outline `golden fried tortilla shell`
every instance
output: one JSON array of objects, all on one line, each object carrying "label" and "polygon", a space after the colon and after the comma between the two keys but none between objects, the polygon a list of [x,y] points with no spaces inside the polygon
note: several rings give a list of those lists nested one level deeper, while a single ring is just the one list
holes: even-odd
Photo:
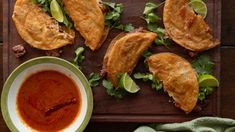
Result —
[{"label": "golden fried tortilla shell", "polygon": [[88,45],[92,50],[96,50],[97,49],[101,46],[104,36],[106,36],[108,30],[105,30],[104,15],[98,4],[97,0],[62,0],[64,7],[66,11],[73,21],[75,25],[75,28],[78,30],[85,40],[86,45]]},{"label": "golden fried tortilla shell", "polygon": [[44,50],[50,50],[59,48],[68,44],[72,44],[74,41],[75,36],[75,32],[73,30],[60,26],[57,21],[56,21],[43,11],[42,8],[34,4],[33,4],[32,0],[17,0],[14,7],[13,15],[12,17],[18,32],[22,39],[26,41],[27,43],[36,48]]},{"label": "golden fried tortilla shell", "polygon": [[145,51],[150,47],[152,43],[156,38],[157,37],[155,33],[147,32],[149,33],[140,32],[136,32],[134,33],[122,34],[117,36],[111,43],[105,55],[103,64],[105,69],[103,69],[107,72],[107,76],[114,86],[117,87],[118,85],[118,76],[123,73],[127,73],[131,74],[132,71],[136,65],[140,57],[143,53]]},{"label": "golden fried tortilla shell", "polygon": [[201,16],[194,13],[193,9],[190,8],[188,4],[190,0],[166,0],[165,3],[164,9],[163,18],[164,23],[167,34],[178,44],[187,49],[193,51],[198,51],[196,52],[207,50],[212,48],[218,45],[219,41],[213,39],[210,28]]},{"label": "golden fried tortilla shell", "polygon": [[197,79],[197,74],[188,61],[181,57],[175,54],[171,53],[161,53],[150,56],[147,60],[147,63],[149,67],[150,72],[152,72],[157,79],[162,81],[163,83],[164,91],[166,91],[169,95],[171,97],[174,99],[176,107],[180,108],[187,113],[191,112],[195,106],[197,102],[199,90],[199,87]]}]

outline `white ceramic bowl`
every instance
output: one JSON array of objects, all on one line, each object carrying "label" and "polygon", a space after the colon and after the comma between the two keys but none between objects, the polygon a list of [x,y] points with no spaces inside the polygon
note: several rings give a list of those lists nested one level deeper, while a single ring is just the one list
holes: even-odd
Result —
[{"label": "white ceramic bowl", "polygon": [[31,75],[40,71],[51,70],[57,71],[71,78],[75,82],[78,87],[81,94],[82,103],[81,110],[79,114],[73,122],[66,128],[61,131],[68,132],[72,132],[76,131],[80,132],[84,130],[90,120],[93,108],[93,98],[92,91],[86,78],[80,70],[68,61],[59,58],[53,57],[39,57],[30,60],[22,64],[15,69],[10,75],[6,81],[3,88],[1,99],[1,107],[3,116],[6,123],[10,130],[14,132],[17,131],[24,132],[28,132],[35,131],[20,119],[20,115],[17,111],[16,102],[18,92],[24,80]]}]

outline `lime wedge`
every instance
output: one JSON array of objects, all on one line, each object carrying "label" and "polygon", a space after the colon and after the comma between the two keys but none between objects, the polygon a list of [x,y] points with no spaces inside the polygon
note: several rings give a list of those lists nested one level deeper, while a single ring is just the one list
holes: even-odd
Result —
[{"label": "lime wedge", "polygon": [[207,14],[207,7],[205,3],[201,0],[191,0],[191,2],[189,2],[189,5],[192,9],[193,7],[193,9],[196,13],[200,15],[204,18],[206,18]]},{"label": "lime wedge", "polygon": [[219,86],[219,82],[214,76],[207,74],[202,74],[204,75],[200,75],[199,78],[199,86],[202,87],[218,87]]},{"label": "lime wedge", "polygon": [[62,10],[58,2],[56,1],[58,0],[52,0],[50,4],[50,8],[53,19],[54,18],[59,22],[63,22],[64,20],[64,18]]},{"label": "lime wedge", "polygon": [[132,93],[137,93],[140,89],[132,79],[127,73],[126,73],[122,75],[120,81],[121,88],[122,86],[127,92]]}]

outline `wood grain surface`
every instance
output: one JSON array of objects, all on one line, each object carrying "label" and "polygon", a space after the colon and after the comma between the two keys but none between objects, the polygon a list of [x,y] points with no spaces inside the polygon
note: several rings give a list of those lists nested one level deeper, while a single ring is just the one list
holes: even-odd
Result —
[{"label": "wood grain surface", "polygon": [[[235,81],[235,63],[234,59],[235,55],[235,47],[227,46],[223,46],[221,52],[222,59],[221,72],[221,111],[221,116],[235,119]],[[234,45],[235,43],[235,38],[233,41]],[[235,22],[235,19],[232,20]]]},{"label": "wood grain surface", "polygon": [[[235,105],[234,107],[235,101],[235,81],[234,83],[235,77],[235,63],[234,59],[235,55],[235,46],[222,46],[221,49],[221,97],[221,117],[230,118],[235,119]],[[119,131],[126,132],[131,132],[141,125],[145,125],[147,123],[98,123],[90,122],[86,130],[86,132],[93,132],[97,131],[108,132],[112,131],[113,132],[121,132]],[[233,43],[235,44],[235,39],[234,37]],[[231,21],[235,22],[235,18]]]},{"label": "wood grain surface", "polygon": [[3,22],[2,19],[3,21],[2,12],[3,8],[2,7],[2,0],[0,2],[0,10],[1,8],[0,13],[0,44],[2,41],[2,32],[3,34],[2,26]]},{"label": "wood grain surface", "polygon": [[235,10],[235,1],[233,0],[222,0],[222,33],[221,31],[222,37],[222,44],[224,45],[228,45],[235,46],[235,40],[234,42],[235,38],[234,36],[235,34],[235,28],[234,24],[235,16],[234,14]]},{"label": "wood grain surface", "polygon": [[[220,88],[216,89],[211,96],[207,98],[209,102],[200,112],[192,112],[188,115],[178,108],[175,107],[173,103],[169,103],[170,97],[162,92],[155,92],[148,83],[141,81],[137,81],[137,84],[143,89],[135,95],[130,95],[121,100],[118,100],[108,95],[100,82],[99,86],[93,88],[94,106],[93,114],[91,119],[92,121],[119,122],[178,122],[190,120],[202,116],[219,116],[219,104],[220,106],[219,94]],[[3,80],[20,64],[32,58],[45,55],[44,51],[32,48],[20,37],[12,20],[11,15],[13,11],[15,0],[3,1],[4,9],[4,13],[3,15],[4,21],[3,25],[9,28],[5,28],[3,37],[4,49],[3,55],[4,59],[3,72]],[[94,72],[98,73],[102,70],[102,66],[104,55],[112,39],[122,31],[117,30],[111,30],[106,40],[100,49],[94,52],[86,47],[85,54],[86,59],[81,63],[81,71],[88,77],[90,73]],[[123,3],[125,7],[122,17],[122,23],[131,23],[136,27],[146,27],[145,23],[141,17],[144,9],[145,3],[149,0],[135,0],[135,4],[130,0],[124,0],[114,1],[115,2]],[[221,5],[220,0],[207,0],[208,10],[208,14],[206,20],[211,28],[213,29],[214,37],[219,40],[221,31],[220,24],[221,19],[220,14],[221,10],[220,5]],[[188,51],[176,44],[172,44],[169,48],[162,46],[153,46],[149,49],[154,53],[165,52],[173,52],[191,61],[193,59],[188,55]],[[63,48],[63,53],[60,57],[72,62],[74,56],[74,51],[79,46],[85,46],[82,37],[78,34],[76,37],[74,45],[69,45]],[[214,74],[220,79],[220,48],[216,47],[204,53],[210,55],[215,64]],[[27,54],[19,59],[13,54],[12,47],[19,44],[23,44],[26,48]],[[144,63],[144,59],[140,59],[133,73],[140,72],[146,72],[148,71]],[[162,6],[158,11],[159,16],[162,17]],[[160,0],[157,2],[160,3]]]},{"label": "wood grain surface", "polygon": [[[235,47],[231,45],[235,45],[235,37],[233,36],[235,33],[235,27],[233,23],[235,23],[234,11],[235,1],[231,0],[227,0],[222,3],[223,8],[222,15],[222,43],[221,52],[221,85],[221,109],[220,107],[221,112],[221,116],[235,119],[235,105],[234,107],[235,101],[235,82],[234,84],[235,76],[235,63],[234,59],[235,53]],[[86,130],[88,132],[100,131],[107,132],[111,131],[114,132],[120,132],[118,131],[127,132],[132,131],[138,126],[143,123],[113,123],[111,122],[107,123],[103,123],[91,122],[88,126]],[[4,122],[4,121],[0,115],[0,130],[1,132],[5,132],[9,131]],[[2,61],[2,46],[0,46],[0,68],[2,69],[3,64]],[[2,79],[2,70],[0,70],[0,86],[3,84]],[[0,21],[2,21],[2,17],[1,16]],[[1,39],[3,37],[1,36],[0,36]],[[2,27],[1,25],[1,29],[2,31]]]}]

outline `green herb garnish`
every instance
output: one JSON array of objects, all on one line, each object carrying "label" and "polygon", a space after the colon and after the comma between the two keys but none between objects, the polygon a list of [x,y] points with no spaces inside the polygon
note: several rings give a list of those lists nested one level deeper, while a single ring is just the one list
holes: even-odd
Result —
[{"label": "green herb garnish", "polygon": [[105,23],[110,29],[114,28],[126,31],[127,32],[131,32],[135,29],[134,28],[131,23],[124,25],[125,24],[121,24],[121,15],[124,9],[124,8],[123,4],[118,4],[110,2],[103,2],[103,3],[105,6],[108,12],[105,16]]},{"label": "green herb garnish", "polygon": [[165,3],[163,2],[159,4],[156,4],[151,2],[147,2],[149,3],[146,3],[145,8],[143,14],[146,15],[151,13],[155,11],[154,10],[161,6],[161,5]]},{"label": "green herb garnish", "polygon": [[145,8],[143,13],[144,17],[145,22],[146,20],[147,25],[147,29],[152,32],[156,33],[158,36],[159,37],[155,40],[155,44],[160,45],[162,45],[167,46],[171,44],[171,40],[167,37],[166,37],[165,33],[165,29],[162,28],[156,24],[159,20],[160,20],[162,19],[153,12],[159,7],[165,3],[163,2],[159,4],[156,4],[151,2],[147,2],[149,3],[146,3]]},{"label": "green herb garnish", "polygon": [[[207,75],[205,74],[211,75],[213,70],[214,64],[209,56],[205,55],[200,55],[197,59],[192,62],[192,64],[193,68],[197,71],[198,75],[198,79],[199,81],[201,77]],[[209,95],[213,92],[214,88],[215,87],[207,86],[200,86],[199,92],[198,99],[202,101],[203,100]]]},{"label": "green herb garnish", "polygon": [[89,83],[91,87],[94,87],[98,85],[99,83],[100,77],[98,73],[91,73],[89,76]]},{"label": "green herb garnish", "polygon": [[134,28],[132,24],[130,22],[128,25],[127,23],[124,27],[124,31],[129,32],[135,31],[134,30]]},{"label": "green herb garnish", "polygon": [[156,79],[155,78],[153,74],[149,73],[135,73],[134,76],[135,79],[142,79],[145,83],[147,81],[151,81],[152,83],[152,85],[151,85],[153,89],[157,90],[158,91],[162,89],[163,87],[163,86],[162,82]]},{"label": "green herb garnish", "polygon": [[130,32],[134,31],[134,28],[131,23],[125,25],[121,24],[115,27],[117,29],[122,30],[126,32]]},{"label": "green herb garnish", "polygon": [[84,48],[82,47],[78,47],[75,52],[76,56],[73,61],[75,65],[79,67],[80,63],[85,59],[85,56],[82,55],[84,51]]},{"label": "green herb garnish", "polygon": [[141,55],[145,58],[146,58],[150,57],[153,53],[147,50],[148,51],[146,51]]},{"label": "green herb garnish", "polygon": [[206,96],[207,96],[213,93],[214,88],[210,87],[200,87],[199,92],[198,99],[201,101],[205,100]]},{"label": "green herb garnish", "polygon": [[[34,4],[38,4],[38,5],[42,6],[43,10],[50,15],[50,16],[55,18],[58,22],[63,24],[67,27],[71,28],[73,24],[72,23],[72,22],[68,16],[65,12],[65,10],[64,10],[62,5],[61,0],[59,0],[53,1],[53,4],[57,3],[56,4],[56,6],[50,6],[52,1],[53,0],[32,0]],[[62,12],[63,13],[59,12],[57,13],[60,15],[60,19],[62,17],[63,19],[63,21],[62,22],[58,21],[57,17],[53,16],[51,11],[53,10],[53,11],[55,10],[50,8],[55,8],[53,7],[58,7],[60,12],[60,9]],[[53,14],[56,14],[54,11]],[[62,14],[63,16],[61,16]]]},{"label": "green herb garnish", "polygon": [[211,74],[213,70],[214,64],[211,60],[209,56],[205,55],[200,55],[197,59],[192,62],[192,65],[195,70],[196,70],[199,75],[204,74]]},{"label": "green herb garnish", "polygon": [[109,80],[103,80],[103,82],[102,83],[105,89],[108,94],[109,95],[119,99],[122,99],[126,94],[126,92],[123,88],[115,89],[112,84]]}]

